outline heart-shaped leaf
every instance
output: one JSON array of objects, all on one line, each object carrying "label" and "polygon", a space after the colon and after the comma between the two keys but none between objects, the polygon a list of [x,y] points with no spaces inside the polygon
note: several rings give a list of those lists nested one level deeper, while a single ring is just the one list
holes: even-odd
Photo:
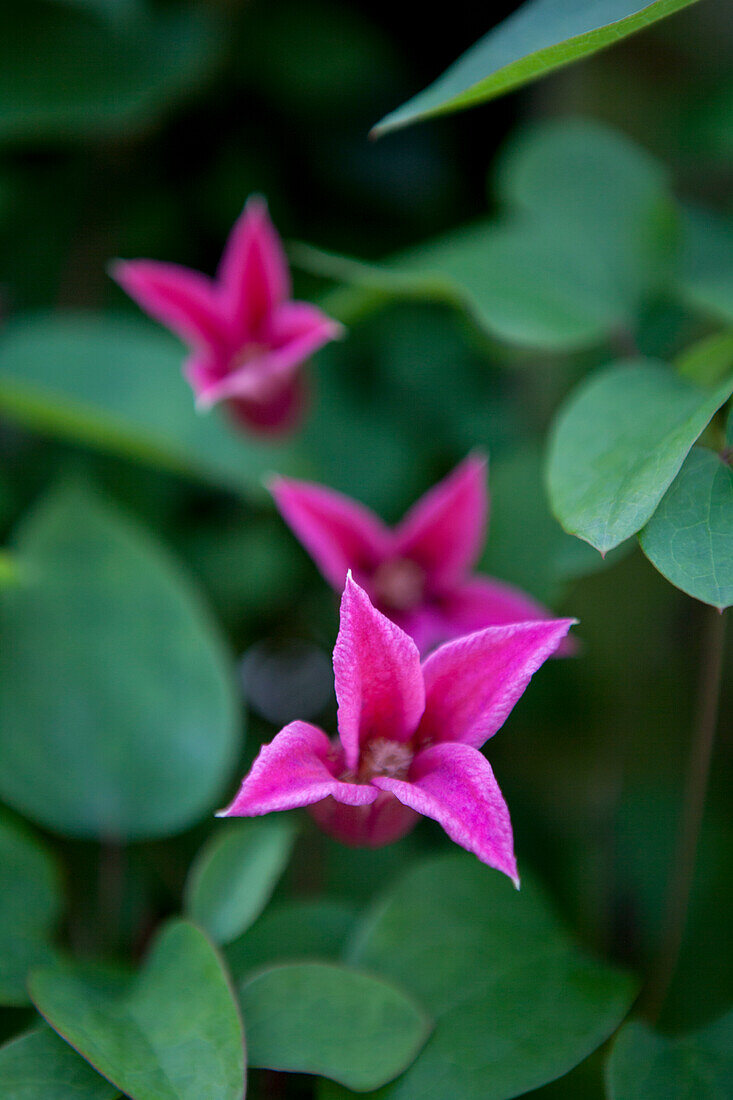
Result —
[{"label": "heart-shaped leaf", "polygon": [[424,1013],[410,997],[388,982],[346,967],[314,962],[276,966],[252,977],[240,987],[240,997],[247,1030],[250,1065],[327,1076],[358,1092],[372,1090],[388,1082],[409,1066],[426,1040],[430,1025]]},{"label": "heart-shaped leaf", "polygon": [[186,909],[192,919],[202,927],[217,944],[229,943],[244,932],[263,910],[289,859],[296,836],[296,824],[290,817],[274,817],[264,820],[243,820],[221,824],[199,854],[190,872],[186,887]]},{"label": "heart-shaped leaf", "polygon": [[124,838],[156,837],[181,830],[218,805],[238,748],[237,709],[232,672],[218,632],[180,568],[149,535],[111,507],[75,489],[61,489],[43,502],[17,533],[16,546],[20,581],[0,591],[0,628],[4,641],[0,657],[0,794],[10,805],[47,827],[72,836]]},{"label": "heart-shaped leaf", "polygon": [[460,854],[424,859],[389,892],[363,921],[348,954],[350,961],[397,982],[413,992],[437,1019],[435,1031],[410,1069],[384,1091],[384,1100],[456,1100],[505,1100],[536,1088],[569,1071],[607,1038],[622,1020],[635,994],[632,979],[592,959],[576,948],[550,911],[540,892],[524,879],[519,894],[507,882],[470,857]]},{"label": "heart-shaped leaf", "polygon": [[594,53],[689,5],[695,0],[654,0],[650,3],[641,3],[637,0],[597,0],[592,4],[580,4],[573,0],[530,0],[473,46],[432,85],[384,118],[373,130],[378,135],[423,119],[476,105],[536,79],[557,68]]},{"label": "heart-shaped leaf", "polygon": [[43,1025],[20,1036],[0,1047],[0,1094],[4,1100],[104,1100],[115,1100],[120,1094],[117,1088],[102,1077],[50,1028]]},{"label": "heart-shaped leaf", "polygon": [[576,389],[560,411],[552,432],[548,464],[548,484],[552,510],[565,529],[583,539],[604,553],[637,532],[651,517],[699,435],[733,390],[733,378],[712,390],[704,390],[681,378],[659,362],[640,360],[614,364],[593,374]]},{"label": "heart-shaped leaf", "polygon": [[242,1100],[245,1086],[244,1042],[241,1019],[220,958],[203,933],[185,920],[170,921],[156,939],[141,973],[123,991],[111,992],[106,982],[94,982],[73,966],[38,970],[32,977],[30,985],[33,1001],[52,1027],[100,1072],[133,1100]]},{"label": "heart-shaped leaf", "polygon": [[55,860],[42,844],[25,829],[3,814],[0,818],[0,1005],[19,1005],[27,1003],[26,975],[32,967],[53,961],[54,953],[49,941],[60,915],[61,905],[60,875]]},{"label": "heart-shaped leaf", "polygon": [[716,453],[701,447],[694,447],[652,518],[640,534],[639,539],[642,549],[654,566],[666,579],[686,593],[721,610],[733,604],[733,468]]},{"label": "heart-shaped leaf", "polygon": [[637,1021],[626,1024],[615,1040],[607,1066],[606,1080],[608,1100],[723,1100],[730,1096],[733,1079],[733,1011],[695,1033],[680,1037],[668,1038],[654,1032],[647,1024]]}]

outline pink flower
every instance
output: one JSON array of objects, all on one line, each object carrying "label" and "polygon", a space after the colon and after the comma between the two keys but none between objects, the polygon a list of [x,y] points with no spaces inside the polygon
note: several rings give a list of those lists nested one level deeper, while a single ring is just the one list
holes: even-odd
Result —
[{"label": "pink flower", "polygon": [[112,268],[112,276],[143,309],[188,343],[191,352],[184,369],[201,409],[225,400],[235,417],[251,427],[263,431],[282,431],[292,427],[301,414],[304,396],[301,364],[323,345],[342,335],[342,327],[311,304],[290,300],[291,282],[281,242],[270,220],[264,200],[252,197],[232,229],[214,281],[198,272],[176,265],[149,260],[117,261]]},{"label": "pink flower", "polygon": [[413,638],[422,652],[442,641],[494,625],[549,618],[549,612],[529,596],[507,584],[470,572],[482,548],[487,520],[486,458],[473,454],[415,504],[395,529],[389,529],[375,514],[357,502],[319,485],[278,478],[271,483],[271,490],[281,514],[317,564],[324,577],[337,591],[341,591],[349,568],[375,605]]},{"label": "pink flower", "polygon": [[325,831],[347,844],[376,847],[389,843],[408,832],[420,814],[437,820],[452,839],[518,883],[509,813],[490,766],[479,749],[502,725],[538,667],[554,652],[575,620],[546,620],[491,627],[443,645],[422,663],[412,638],[372,606],[367,595],[349,574],[341,603],[341,624],[334,655],[339,737],[331,741],[321,729],[300,720],[287,725],[259,754],[233,802],[220,816],[251,816],[306,806]]}]

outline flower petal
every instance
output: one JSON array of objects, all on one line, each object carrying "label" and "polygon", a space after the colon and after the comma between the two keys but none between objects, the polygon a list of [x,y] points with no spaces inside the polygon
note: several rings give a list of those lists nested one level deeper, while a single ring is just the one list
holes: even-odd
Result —
[{"label": "flower petal", "polygon": [[489,763],[477,749],[461,744],[444,743],[432,746],[418,753],[411,768],[409,781],[377,776],[371,782],[382,790],[391,792],[406,806],[440,823],[450,838],[476,855],[483,862],[503,872],[519,885],[513,843],[513,836],[509,812]]},{"label": "flower petal", "polygon": [[418,737],[424,740],[440,742],[462,742],[478,748],[499,729],[527,686],[532,675],[558,647],[575,621],[571,619],[556,619],[491,627],[445,644],[428,657],[423,666],[426,695],[426,706]]},{"label": "flower petal", "polygon": [[291,285],[287,262],[280,239],[270,219],[267,206],[263,199],[255,196],[248,200],[242,213],[230,233],[217,273],[227,315],[236,328],[237,338],[243,343],[247,338],[258,339],[260,331],[273,309],[289,298]]},{"label": "flower petal", "polygon": [[425,703],[423,680],[418,651],[412,639],[373,607],[368,596],[348,574],[341,604],[341,624],[334,652],[335,685],[338,704],[338,727],[347,767],[354,770],[358,762],[360,744],[367,739],[380,738],[400,742],[409,741],[417,728]]},{"label": "flower petal", "polygon": [[[552,613],[532,597],[516,587],[489,577],[475,576],[450,591],[441,601],[441,611],[444,622],[443,639],[451,639],[483,629],[489,626],[553,618]],[[566,638],[558,648],[557,655],[567,656],[575,652],[574,639]]]},{"label": "flower petal", "polygon": [[488,493],[486,487],[486,458],[473,453],[446,478],[437,484],[412,507],[395,531],[399,555],[415,561],[424,569],[432,585],[439,587],[457,580],[476,562],[483,541],[488,511]]},{"label": "flower petal", "polygon": [[313,558],[326,580],[339,591],[343,589],[349,567],[358,575],[369,575],[389,551],[391,544],[391,533],[372,512],[357,502],[330,489],[314,484],[276,477],[269,486],[282,517]]},{"label": "flower petal", "polygon": [[299,371],[292,379],[288,380],[269,399],[262,401],[235,398],[226,402],[226,408],[236,422],[243,424],[252,431],[268,435],[273,435],[286,433],[296,428],[302,419],[308,402],[308,389],[306,379]]},{"label": "flower petal", "polygon": [[273,353],[288,361],[299,363],[310,357],[321,347],[330,341],[342,338],[346,332],[342,325],[308,302],[288,301],[277,307],[272,314],[268,333],[273,349]]},{"label": "flower petal", "polygon": [[228,341],[228,327],[221,315],[213,283],[204,275],[181,266],[149,260],[116,261],[110,268],[110,274],[126,292],[151,316],[160,322],[197,350],[218,349]]},{"label": "flower petal", "polygon": [[253,816],[310,805],[330,796],[348,805],[364,805],[375,801],[379,794],[372,786],[340,782],[332,773],[329,764],[333,766],[334,752],[331,743],[323,731],[305,722],[297,721],[290,724],[277,734],[272,742],[263,746],[233,802],[217,816]]}]

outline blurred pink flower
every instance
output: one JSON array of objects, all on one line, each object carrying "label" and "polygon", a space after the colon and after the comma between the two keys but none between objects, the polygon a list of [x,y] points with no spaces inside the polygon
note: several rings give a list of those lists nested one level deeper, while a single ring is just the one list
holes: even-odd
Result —
[{"label": "blurred pink flower", "polygon": [[184,369],[201,409],[225,400],[236,419],[259,431],[286,431],[295,425],[305,404],[301,364],[323,345],[342,335],[342,327],[311,304],[292,300],[289,272],[281,242],[270,220],[264,200],[251,197],[230,233],[215,279],[178,265],[148,260],[116,261],[110,270],[114,278],[143,309],[185,341],[191,352]]},{"label": "blurred pink flower", "polygon": [[371,605],[369,597],[348,574],[341,605],[341,624],[333,658],[338,709],[338,738],[331,741],[321,729],[301,721],[292,722],[263,747],[230,806],[219,816],[252,816],[306,805],[324,830],[346,844],[379,847],[405,835],[421,815],[436,819],[452,839],[518,883],[509,813],[490,766],[479,748],[500,728],[538,667],[554,652],[575,620],[540,620],[488,628],[441,646],[422,665],[413,639]]},{"label": "blurred pink flower", "polygon": [[422,652],[442,641],[494,625],[549,618],[551,614],[529,596],[508,584],[470,572],[483,545],[488,513],[485,458],[474,453],[420,499],[394,529],[389,529],[377,516],[361,504],[330,489],[317,485],[276,477],[269,485],[281,514],[317,564],[324,577],[337,591],[341,591],[349,568],[377,608],[410,635]]}]

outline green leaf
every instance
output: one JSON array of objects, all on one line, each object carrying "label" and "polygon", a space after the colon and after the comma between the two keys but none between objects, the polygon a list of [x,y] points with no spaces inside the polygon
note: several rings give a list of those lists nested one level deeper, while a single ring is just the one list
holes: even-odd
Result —
[{"label": "green leaf", "polygon": [[263,820],[247,820],[222,823],[199,854],[189,874],[185,894],[186,909],[191,918],[202,927],[216,943],[225,944],[240,936],[262,912],[288,862],[296,836],[296,824],[291,818],[279,816]]},{"label": "green leaf", "polygon": [[111,992],[106,983],[92,981],[73,966],[42,969],[33,974],[30,985],[33,1001],[52,1027],[131,1100],[243,1100],[245,1072],[244,1047],[241,1018],[219,956],[201,931],[184,920],[170,921],[157,937],[140,974],[122,992]]},{"label": "green leaf", "polygon": [[43,501],[18,532],[15,545],[22,568],[22,582],[0,592],[0,632],[5,640],[0,655],[0,794],[10,805],[52,830],[78,837],[148,838],[177,832],[216,808],[238,749],[238,718],[233,677],[220,637],[193,588],[164,549],[117,510],[74,488],[62,488]]},{"label": "green leaf", "polygon": [[673,210],[665,173],[650,156],[619,134],[597,123],[573,119],[536,126],[514,139],[500,161],[496,186],[509,214],[505,220],[478,222],[386,260],[382,265],[360,263],[300,246],[293,251],[293,261],[317,273],[352,285],[324,300],[327,310],[349,324],[396,297],[445,301],[462,308],[491,335],[512,344],[563,352],[597,343],[613,332],[633,326],[642,297],[661,280],[671,257]]},{"label": "green leaf", "polygon": [[191,6],[154,17],[142,13],[136,19],[103,19],[77,6],[31,0],[22,4],[5,3],[0,9],[0,142],[58,143],[105,136],[151,125],[179,99],[184,99],[209,75],[221,54],[222,38],[217,22],[204,12]]},{"label": "green leaf", "polygon": [[21,1005],[29,1002],[25,978],[32,967],[53,961],[54,953],[49,941],[60,916],[61,906],[60,873],[52,854],[28,831],[2,813],[0,817],[0,1005]]},{"label": "green leaf", "polygon": [[603,553],[618,545],[647,523],[677,473],[692,445],[733,389],[733,377],[713,391],[698,388],[656,361],[637,360],[615,364],[594,373],[572,392],[556,420],[551,435],[548,465],[548,484],[552,510],[567,531],[583,539]]},{"label": "green leaf", "polygon": [[121,1095],[117,1088],[98,1074],[66,1043],[45,1025],[33,1029],[0,1047],[0,1094],[4,1100],[95,1100],[114,1100]]},{"label": "green leaf", "polygon": [[682,1037],[668,1038],[654,1032],[645,1022],[633,1021],[621,1030],[613,1046],[607,1066],[606,1081],[609,1100],[728,1100],[733,1079],[733,1011],[697,1032]]},{"label": "green leaf", "polygon": [[679,290],[684,300],[695,309],[718,320],[733,323],[733,223],[719,214],[699,208],[690,208],[685,212],[682,263],[682,268],[679,280]]},{"label": "green leaf", "polygon": [[250,1065],[294,1072],[317,1074],[333,1079],[356,1091],[370,1091],[388,1082],[410,1065],[428,1037],[429,1024],[419,1005],[392,984],[350,968],[316,962],[277,966],[256,975],[240,987],[240,997],[247,1030],[248,1054]]},{"label": "green leaf", "polygon": [[274,468],[283,469],[290,452],[282,445],[259,443],[229,427],[217,412],[204,415],[195,412],[191,391],[180,372],[185,353],[178,342],[161,329],[135,318],[76,313],[61,315],[33,315],[14,322],[0,334],[0,410],[35,429],[76,440],[180,472],[208,479],[240,491],[262,493],[261,476]]},{"label": "green leaf", "polygon": [[373,130],[378,135],[423,119],[476,105],[536,79],[558,68],[602,49],[689,5],[695,0],[655,0],[651,3],[641,3],[637,0],[597,0],[592,4],[579,3],[575,0],[530,0],[470,49],[428,88],[388,115]]},{"label": "green leaf", "polygon": [[635,992],[632,979],[592,959],[576,948],[555,918],[537,888],[524,881],[519,894],[504,879],[467,855],[457,854],[423,860],[382,899],[364,921],[349,951],[349,961],[409,988],[437,1019],[435,1031],[411,1068],[384,1092],[384,1100],[506,1100],[560,1077],[587,1056],[612,1033],[626,1014]]},{"label": "green leaf", "polygon": [[225,954],[232,975],[237,981],[254,970],[275,962],[313,960],[324,961],[338,959],[355,920],[356,910],[346,902],[325,898],[309,901],[290,901],[271,906],[246,933],[226,947]]},{"label": "green leaf", "polygon": [[733,603],[733,468],[716,453],[705,448],[694,447],[648,524],[640,533],[639,540],[643,551],[658,571],[671,583],[689,595],[722,611]]},{"label": "green leaf", "polygon": [[680,375],[701,386],[712,386],[721,382],[733,369],[733,330],[726,330],[705,337],[680,353],[675,362],[676,370]]}]

